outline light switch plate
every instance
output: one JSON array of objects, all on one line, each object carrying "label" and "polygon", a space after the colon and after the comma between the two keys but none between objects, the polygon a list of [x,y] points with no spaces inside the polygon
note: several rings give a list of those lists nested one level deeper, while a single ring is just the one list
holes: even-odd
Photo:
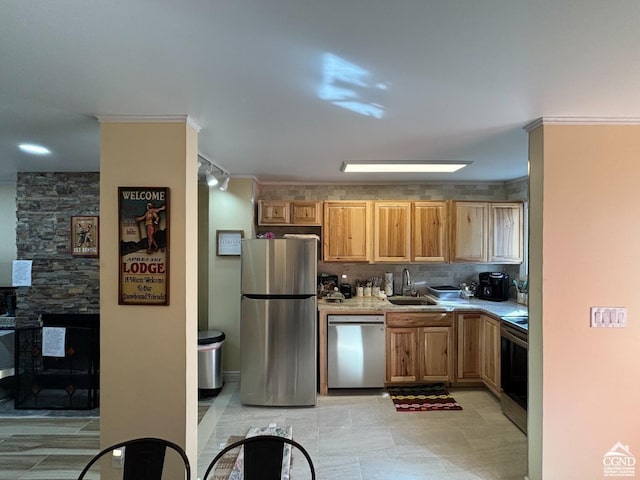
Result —
[{"label": "light switch plate", "polygon": [[591,328],[619,328],[627,326],[627,311],[626,307],[591,307]]}]

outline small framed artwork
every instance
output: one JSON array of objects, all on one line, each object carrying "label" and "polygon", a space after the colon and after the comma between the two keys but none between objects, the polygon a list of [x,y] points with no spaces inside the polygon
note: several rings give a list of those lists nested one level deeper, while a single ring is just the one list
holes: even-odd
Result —
[{"label": "small framed artwork", "polygon": [[99,216],[71,216],[71,252],[73,256],[92,257],[99,257]]},{"label": "small framed artwork", "polygon": [[221,256],[237,256],[241,255],[241,241],[243,237],[243,230],[216,230],[216,242],[217,244],[216,255]]}]

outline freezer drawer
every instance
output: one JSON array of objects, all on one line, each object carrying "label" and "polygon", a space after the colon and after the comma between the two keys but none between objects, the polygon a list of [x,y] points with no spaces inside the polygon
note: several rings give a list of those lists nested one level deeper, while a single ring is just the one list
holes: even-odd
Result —
[{"label": "freezer drawer", "polygon": [[328,369],[327,374],[328,388],[384,388],[385,360],[385,342],[383,316],[368,316],[359,320],[353,316],[336,316],[329,316],[328,329]]},{"label": "freezer drawer", "polygon": [[317,342],[316,297],[304,299],[255,299],[243,297],[241,304],[241,368],[240,383],[242,403],[252,405],[287,406],[311,406],[316,404],[317,380]]}]

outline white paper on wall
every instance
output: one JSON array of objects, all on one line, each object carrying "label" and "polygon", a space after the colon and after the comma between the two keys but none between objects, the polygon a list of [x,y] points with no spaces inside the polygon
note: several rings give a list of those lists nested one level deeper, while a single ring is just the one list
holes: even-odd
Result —
[{"label": "white paper on wall", "polygon": [[65,357],[65,345],[66,327],[42,327],[42,356],[59,357]]},{"label": "white paper on wall", "polygon": [[31,286],[31,282],[32,260],[13,260],[12,267],[12,286],[18,287],[23,286]]}]

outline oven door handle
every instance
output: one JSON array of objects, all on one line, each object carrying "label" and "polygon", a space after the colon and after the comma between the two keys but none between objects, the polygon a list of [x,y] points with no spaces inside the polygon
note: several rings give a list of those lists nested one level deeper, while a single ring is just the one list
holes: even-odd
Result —
[{"label": "oven door handle", "polygon": [[506,339],[523,348],[528,349],[528,343],[505,329],[501,329],[501,337],[505,338]]}]

